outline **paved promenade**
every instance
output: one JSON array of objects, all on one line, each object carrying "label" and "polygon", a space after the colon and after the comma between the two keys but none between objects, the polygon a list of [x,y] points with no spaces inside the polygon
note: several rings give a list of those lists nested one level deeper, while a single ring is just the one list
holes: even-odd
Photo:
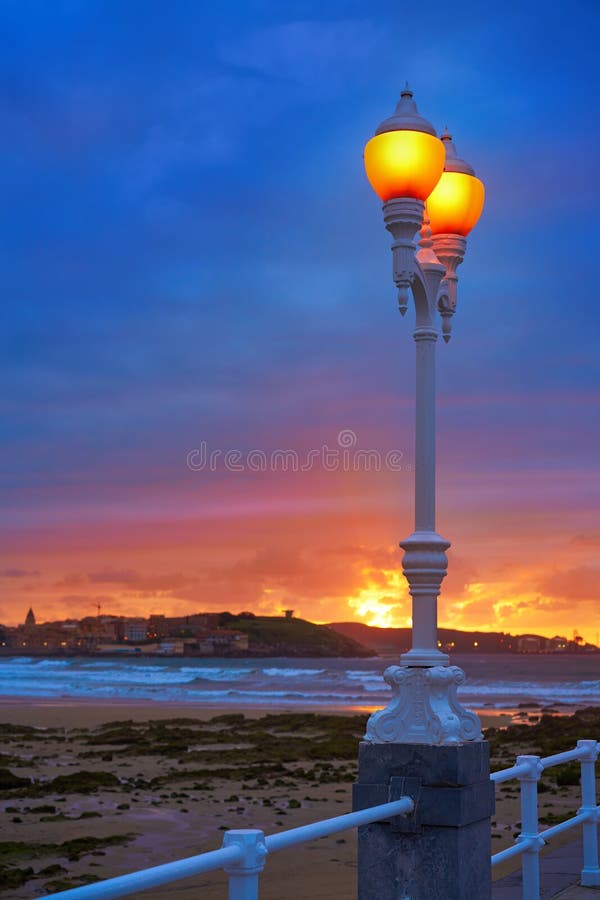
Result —
[{"label": "paved promenade", "polygon": [[[550,898],[559,898],[565,900],[600,900],[600,888],[583,888],[578,884],[583,863],[583,854],[581,836],[577,840],[557,848],[553,851],[551,847],[542,855],[540,870],[540,900],[550,900]],[[522,900],[521,874],[520,870],[494,883],[492,893],[493,900]]]}]

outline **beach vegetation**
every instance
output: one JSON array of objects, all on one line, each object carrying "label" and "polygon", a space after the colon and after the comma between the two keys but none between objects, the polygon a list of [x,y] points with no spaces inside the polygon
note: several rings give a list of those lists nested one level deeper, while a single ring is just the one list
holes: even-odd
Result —
[{"label": "beach vegetation", "polygon": [[561,813],[548,812],[539,818],[540,823],[546,825],[551,826],[562,823],[573,816],[573,810],[569,810]]},{"label": "beach vegetation", "polygon": [[84,855],[107,847],[127,844],[137,835],[130,833],[100,837],[87,836],[75,838],[59,843],[51,843],[12,841],[0,842],[0,865],[6,865],[23,860],[31,860],[48,856],[68,859],[70,861],[77,861]]},{"label": "beach vegetation", "polygon": [[[91,837],[81,837],[58,843],[11,841],[0,842],[0,889],[5,890],[17,888],[34,878],[61,874],[67,870],[57,862],[47,866],[36,873],[31,865],[21,869],[17,864],[24,861],[29,862],[48,856],[73,862],[78,861],[87,854],[95,854],[105,851],[101,848],[128,844],[137,835],[129,833],[111,835],[101,838]],[[85,875],[69,880],[69,887],[90,882],[90,876]],[[54,891],[64,889],[55,887],[56,882],[51,882],[51,888],[46,884],[44,889]],[[91,880],[99,880],[94,875]]]},{"label": "beach vegetation", "polygon": [[555,781],[558,787],[563,787],[577,785],[580,783],[581,771],[579,763],[569,763],[555,767],[554,772]]},{"label": "beach vegetation", "polygon": [[101,880],[99,876],[89,873],[88,873],[74,877],[57,879],[49,882],[44,885],[44,890],[54,892],[62,891],[88,884],[94,883]]},{"label": "beach vegetation", "polygon": [[11,790],[22,787],[28,786],[32,783],[30,778],[18,776],[16,775],[8,769],[0,769],[0,790]]},{"label": "beach vegetation", "polygon": [[0,863],[0,888],[2,890],[20,887],[27,882],[30,878],[34,877],[34,870],[30,867],[23,869],[17,867],[9,866]]},{"label": "beach vegetation", "polygon": [[114,787],[120,787],[120,780],[112,773],[100,771],[88,771],[82,770],[71,774],[58,776],[47,782],[36,782],[36,789],[41,793],[93,793],[99,790]]},{"label": "beach vegetation", "polygon": [[51,864],[40,870],[37,874],[38,876],[49,877],[61,874],[67,871],[64,867],[59,864]]},{"label": "beach vegetation", "polygon": [[[568,716],[544,714],[536,724],[519,724],[511,725],[504,729],[488,729],[484,734],[490,745],[491,764],[492,772],[511,764],[518,754],[532,754],[544,757],[570,749],[582,738],[600,739],[600,708],[588,707]],[[554,768],[549,776],[554,779],[559,787],[566,787],[579,783],[580,775],[579,764],[571,764],[570,771],[563,766]],[[506,796],[509,796],[510,784],[501,788],[507,791]],[[577,779],[560,783],[559,778]],[[547,789],[551,793],[557,790],[550,784]],[[571,774],[560,774],[567,771]]]}]

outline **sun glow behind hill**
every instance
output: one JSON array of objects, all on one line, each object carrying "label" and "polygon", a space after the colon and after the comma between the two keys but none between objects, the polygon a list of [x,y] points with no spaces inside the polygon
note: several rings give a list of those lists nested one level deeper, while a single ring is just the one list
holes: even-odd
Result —
[{"label": "sun glow behind hill", "polygon": [[363,569],[362,574],[367,582],[365,587],[361,588],[356,595],[348,598],[348,606],[353,612],[356,619],[370,626],[383,627],[407,627],[411,625],[409,597],[407,585],[401,570],[381,570]]}]

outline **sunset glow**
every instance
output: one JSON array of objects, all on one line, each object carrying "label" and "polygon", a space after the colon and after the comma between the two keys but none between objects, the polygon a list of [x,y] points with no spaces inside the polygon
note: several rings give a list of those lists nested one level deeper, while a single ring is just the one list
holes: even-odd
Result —
[{"label": "sunset glow", "polygon": [[408,627],[410,623],[410,604],[406,583],[400,570],[376,571],[363,568],[362,573],[367,582],[367,586],[360,589],[357,595],[348,599],[348,607],[353,611],[354,617],[368,625],[378,627]]},{"label": "sunset glow", "polygon": [[[4,4],[2,192],[3,491],[0,528],[0,624],[22,624],[31,605],[38,622],[106,613],[139,615],[231,610],[281,615],[284,608],[315,622],[355,621],[406,627],[411,614],[398,543],[413,531],[415,399],[414,308],[399,316],[388,233],[362,163],[381,199],[404,193],[428,197],[432,230],[468,232],[480,213],[485,183],[485,212],[467,240],[450,343],[436,342],[437,531],[452,543],[439,601],[440,626],[598,639],[600,628],[600,341],[594,248],[599,244],[596,91],[596,3],[577,17],[547,4],[543,20],[518,3],[509,17],[471,2],[460,16],[448,4],[368,6],[305,4],[293,15],[283,4],[237,4],[232,12],[217,4],[145,5],[143,15],[130,4],[68,3],[58,16],[52,4]],[[459,151],[481,178],[443,171],[442,141],[424,132],[391,130],[364,142],[392,112],[406,79],[437,135],[449,123]],[[398,41],[408,35],[411,53],[399,57]],[[409,178],[405,163],[417,156],[421,166]]]}]

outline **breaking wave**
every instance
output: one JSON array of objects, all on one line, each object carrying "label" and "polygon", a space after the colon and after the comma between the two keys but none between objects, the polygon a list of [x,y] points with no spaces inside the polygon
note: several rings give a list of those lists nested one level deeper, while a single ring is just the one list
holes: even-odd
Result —
[{"label": "breaking wave", "polygon": [[[352,660],[350,667],[345,659],[293,660],[284,659],[262,660],[169,658],[163,659],[99,658],[40,659],[24,656],[0,659],[0,694],[11,697],[52,698],[89,698],[126,701],[145,700],[214,705],[297,706],[323,708],[372,708],[387,703],[390,691],[381,674],[393,660]],[[508,676],[506,659],[499,655],[463,657],[455,661],[467,672],[467,681],[460,691],[462,701],[477,708],[514,708],[520,704],[559,705],[571,707],[600,704],[600,656],[563,658],[559,667],[553,657],[512,657]]]}]

